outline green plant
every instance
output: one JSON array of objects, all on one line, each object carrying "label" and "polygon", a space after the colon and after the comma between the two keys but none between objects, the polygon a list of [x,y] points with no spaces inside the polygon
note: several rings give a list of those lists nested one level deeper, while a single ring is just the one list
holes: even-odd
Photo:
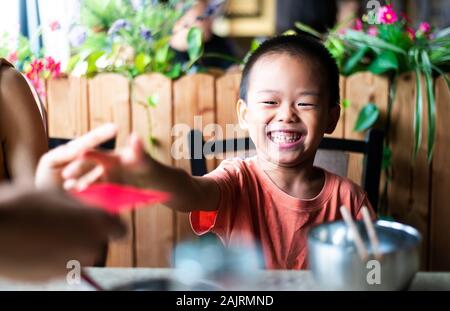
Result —
[{"label": "green plant", "polygon": [[[61,72],[61,63],[50,56],[46,56],[45,50],[42,49],[33,51],[32,47],[34,42],[40,38],[42,34],[42,26],[40,26],[30,39],[18,33],[18,34],[6,32],[0,33],[0,57],[4,58],[11,62],[21,73],[22,71],[41,97],[45,97],[45,79],[58,77]],[[61,28],[57,21],[53,21],[48,26],[50,31],[57,31]]]},{"label": "green plant", "polygon": [[[414,129],[413,159],[416,159],[422,139],[422,127],[425,122],[423,98],[426,93],[427,99],[427,152],[428,161],[432,160],[436,133],[436,113],[433,78],[437,75],[442,75],[446,80],[447,84],[450,90],[450,82],[444,72],[450,68],[450,27],[433,33],[432,28],[428,23],[421,23],[417,30],[410,28],[406,16],[399,17],[390,4],[380,8],[374,24],[368,24],[368,16],[363,16],[362,20],[356,19],[352,28],[343,30],[339,25],[323,36],[300,23],[296,24],[297,28],[310,33],[324,40],[325,45],[336,60],[342,75],[349,75],[361,71],[369,71],[378,75],[388,75],[390,82],[390,88],[386,128],[387,134],[389,130],[391,108],[395,98],[396,77],[405,72],[413,72],[415,77],[417,90],[414,116],[412,121]],[[374,116],[378,115],[372,104],[363,108],[359,115],[355,130],[364,130],[370,127],[360,125],[374,124]],[[420,80],[422,76],[425,81],[425,90],[422,89]],[[387,148],[389,144],[389,137],[387,137]]]},{"label": "green plant", "polygon": [[202,32],[196,28],[190,28],[188,36],[188,53],[190,58],[189,63],[185,64],[176,61],[174,52],[170,47],[169,43],[174,24],[194,2],[193,0],[184,1],[180,0],[172,0],[164,2],[144,0],[139,1],[121,0],[83,0],[81,4],[81,24],[72,26],[71,37],[73,49],[73,54],[66,71],[79,75],[92,76],[101,72],[117,72],[133,77],[146,72],[159,72],[171,78],[176,78],[188,71],[202,55],[203,51]]}]

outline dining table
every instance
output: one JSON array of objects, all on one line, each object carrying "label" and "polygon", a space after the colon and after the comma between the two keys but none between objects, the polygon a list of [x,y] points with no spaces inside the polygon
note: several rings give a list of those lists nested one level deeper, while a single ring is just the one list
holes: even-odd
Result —
[{"label": "dining table", "polygon": [[[44,282],[34,283],[4,279],[0,278],[0,291],[92,291],[100,290],[91,284],[87,279],[93,282],[103,290],[230,290],[279,291],[317,291],[324,290],[315,281],[311,271],[307,270],[262,270],[244,281],[228,280],[224,282],[209,278],[200,279],[195,281],[183,281],[175,268],[128,268],[106,267],[88,267],[83,269],[83,275],[89,277],[71,278],[65,277]],[[450,272],[438,272],[418,271],[414,277],[407,290],[414,291],[450,291]]]}]

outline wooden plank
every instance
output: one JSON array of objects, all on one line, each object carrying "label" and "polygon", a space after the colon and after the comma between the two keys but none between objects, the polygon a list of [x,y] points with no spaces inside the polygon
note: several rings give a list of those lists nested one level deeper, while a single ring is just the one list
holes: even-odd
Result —
[{"label": "wooden plank", "polygon": [[[174,83],[173,89],[174,111],[174,124],[178,129],[174,130],[175,139],[185,139],[190,128],[194,128],[202,130],[206,125],[215,123],[215,102],[214,77],[204,74],[196,74],[185,76]],[[184,213],[177,213],[176,218],[176,242],[195,238],[188,220],[188,214]],[[182,150],[174,150],[174,156],[178,158],[175,162],[176,166],[190,172],[189,154],[186,140],[186,144],[184,144]],[[207,164],[210,171],[214,166],[214,161]]]},{"label": "wooden plank", "polygon": [[346,79],[344,76],[340,76],[339,82],[340,84],[340,93],[341,111],[339,120],[337,125],[333,133],[331,134],[325,134],[325,137],[344,138],[345,124],[345,118],[346,108],[344,108],[342,102],[346,99],[345,94],[345,87]]},{"label": "wooden plank", "polygon": [[87,132],[89,128],[89,113],[87,93],[87,80],[84,78],[69,76],[48,80],[47,85],[47,113],[49,137],[67,138],[69,139],[77,137]]},{"label": "wooden plank", "polygon": [[114,122],[119,127],[119,133],[117,139],[117,148],[125,145],[131,129],[130,93],[129,79],[119,74],[108,73],[98,75],[94,78],[89,80],[89,98],[90,120],[90,129],[94,128],[107,122]]},{"label": "wooden plank", "polygon": [[[211,139],[228,139],[248,136],[248,132],[239,127],[236,107],[239,99],[239,88],[241,76],[240,72],[235,73],[229,73],[219,77],[216,81],[216,120],[218,127],[219,134]],[[237,152],[235,153],[231,152],[216,157],[216,166],[219,165],[222,160],[227,157],[244,156],[246,152]]]},{"label": "wooden plank", "polygon": [[436,111],[437,117],[436,132],[437,130],[436,142],[432,164],[431,208],[430,237],[430,269],[437,271],[446,271],[450,270],[450,241],[448,238],[448,229],[450,226],[450,207],[448,203],[448,192],[450,188],[450,168],[449,164],[450,156],[450,134],[448,128],[448,123],[450,119],[450,93],[443,77],[439,77],[436,81],[436,86],[435,90],[436,98]]},{"label": "wooden plank", "polygon": [[[347,77],[345,84],[345,98],[350,101],[350,105],[345,112],[345,120],[344,137],[348,139],[364,139],[364,133],[360,133],[353,131],[360,109],[370,102],[374,103],[379,107],[381,116],[385,116],[387,111],[388,95],[389,86],[387,78],[377,76],[367,72],[361,72]],[[347,176],[357,184],[361,184],[361,179],[363,168],[363,155],[350,153],[349,156],[348,175]]]},{"label": "wooden plank", "polygon": [[[427,265],[428,232],[429,210],[429,199],[428,195],[429,185],[429,165],[426,158],[427,154],[426,131],[426,123],[423,123],[422,140],[417,159],[413,165],[412,152],[414,138],[413,123],[413,117],[415,109],[415,80],[413,74],[406,74],[398,78],[396,99],[393,105],[392,116],[391,137],[392,159],[392,180],[389,185],[388,200],[388,204],[390,213],[396,220],[410,225],[418,229],[423,237],[421,253],[421,268],[425,269]],[[423,92],[424,108],[424,120],[426,121],[426,110],[427,104],[425,92]],[[425,87],[422,83],[422,91]]]},{"label": "wooden plank", "polygon": [[[134,81],[132,99],[132,107],[133,131],[137,132],[146,143],[147,149],[155,159],[169,166],[173,166],[173,159],[170,154],[172,142],[171,130],[172,126],[172,81],[161,74],[148,74],[137,77]],[[136,256],[136,266],[141,267],[169,267],[171,263],[171,254],[174,244],[174,219],[175,215],[172,210],[162,205],[155,205],[150,208],[135,210]],[[150,107],[147,103],[147,99],[154,95],[158,98],[156,107]],[[150,141],[151,136],[153,139],[153,145]]]},{"label": "wooden plank", "polygon": [[[88,86],[90,117],[90,123],[91,129],[108,122],[112,122],[118,125],[119,131],[116,144],[116,148],[124,146],[131,130],[130,91],[129,81],[126,77],[116,74],[101,74],[89,80]],[[127,236],[119,241],[110,243],[108,251],[107,262],[107,266],[126,267],[132,267],[134,263],[133,246],[134,238],[133,213],[129,212],[122,215],[124,221],[129,228]]]}]

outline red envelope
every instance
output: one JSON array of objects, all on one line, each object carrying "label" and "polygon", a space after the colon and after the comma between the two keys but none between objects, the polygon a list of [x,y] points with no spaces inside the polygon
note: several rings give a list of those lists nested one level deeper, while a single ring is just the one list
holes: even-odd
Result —
[{"label": "red envelope", "polygon": [[98,184],[94,184],[83,190],[79,191],[71,191],[71,194],[83,203],[101,208],[112,214],[116,214],[123,211],[153,204],[162,203],[168,201],[170,197],[169,193],[151,190],[146,190],[129,186],[125,186],[109,183],[100,183]]}]

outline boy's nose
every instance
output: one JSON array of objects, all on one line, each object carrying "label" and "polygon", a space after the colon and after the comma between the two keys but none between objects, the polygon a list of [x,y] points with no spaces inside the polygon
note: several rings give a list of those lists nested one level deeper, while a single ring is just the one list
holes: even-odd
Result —
[{"label": "boy's nose", "polygon": [[290,104],[281,104],[277,112],[277,121],[280,122],[287,122],[291,123],[294,122],[298,122],[300,119],[296,112],[294,107]]}]

